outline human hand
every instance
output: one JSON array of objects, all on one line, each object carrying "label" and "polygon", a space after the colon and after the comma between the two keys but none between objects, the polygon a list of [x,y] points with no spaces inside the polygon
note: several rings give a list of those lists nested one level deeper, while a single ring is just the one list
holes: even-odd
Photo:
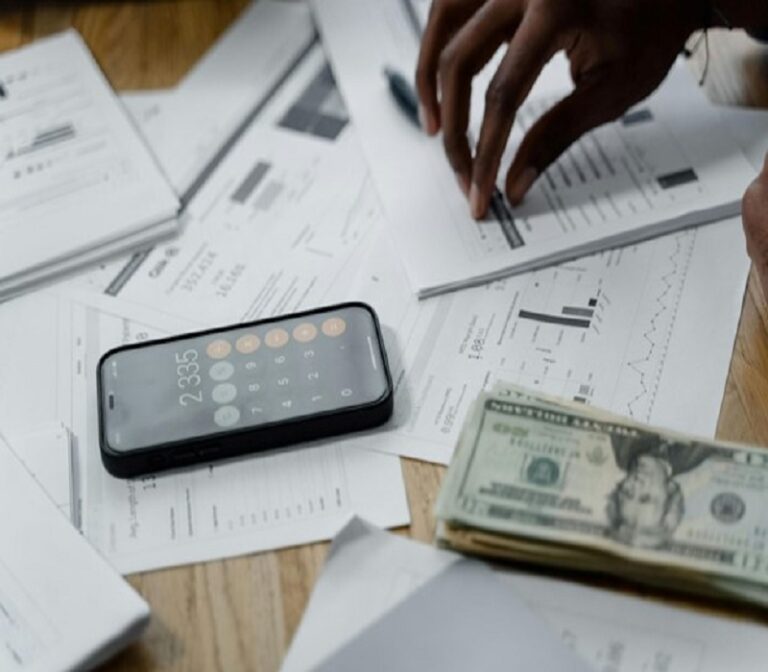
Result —
[{"label": "human hand", "polygon": [[743,223],[747,240],[747,248],[758,274],[764,295],[768,300],[768,156],[766,162],[761,173],[751,185],[744,196],[742,209]]},{"label": "human hand", "polygon": [[[423,128],[432,136],[442,128],[445,151],[464,193],[468,196],[473,217],[484,217],[494,189],[501,159],[516,115],[543,68],[556,52],[563,50],[569,59],[575,90],[547,112],[529,129],[506,176],[506,193],[511,203],[518,205],[539,175],[584,133],[620,116],[631,106],[648,96],[663,80],[692,31],[707,24],[709,18],[703,0],[623,0],[434,0],[423,37],[416,76]],[[486,108],[474,156],[467,140],[472,79],[484,67],[504,42],[508,42],[506,53],[486,93]]]}]

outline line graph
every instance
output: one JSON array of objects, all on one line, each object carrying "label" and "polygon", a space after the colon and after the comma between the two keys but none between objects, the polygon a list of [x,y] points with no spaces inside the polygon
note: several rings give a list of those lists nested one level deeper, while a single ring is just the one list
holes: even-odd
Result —
[{"label": "line graph", "polygon": [[633,373],[637,390],[626,403],[626,411],[631,417],[647,422],[651,415],[664,365],[668,352],[669,343],[676,321],[682,295],[696,239],[696,230],[676,234],[671,239],[674,248],[665,255],[665,268],[657,280],[652,280],[649,284],[657,294],[649,304],[652,308],[651,316],[646,318],[646,325],[640,333],[641,352],[627,360],[625,367]]}]

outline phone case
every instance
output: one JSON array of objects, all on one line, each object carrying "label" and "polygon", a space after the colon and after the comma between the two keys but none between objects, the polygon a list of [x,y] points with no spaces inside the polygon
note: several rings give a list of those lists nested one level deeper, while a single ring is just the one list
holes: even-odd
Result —
[{"label": "phone case", "polygon": [[[377,315],[371,307],[361,302],[347,302],[341,304],[245,323],[177,335],[172,337],[123,346],[110,350],[100,358],[97,368],[99,438],[102,461],[108,472],[116,477],[127,478],[272,449],[371,428],[383,424],[391,417],[393,410],[393,384]],[[201,438],[162,444],[144,449],[127,452],[115,451],[108,443],[105,428],[105,414],[102,385],[102,369],[105,362],[116,353],[201,336],[209,336],[249,327],[258,327],[291,319],[320,314],[349,307],[362,308],[370,313],[373,321],[375,334],[386,381],[386,392],[376,401],[355,406],[247,428],[225,431]]]}]

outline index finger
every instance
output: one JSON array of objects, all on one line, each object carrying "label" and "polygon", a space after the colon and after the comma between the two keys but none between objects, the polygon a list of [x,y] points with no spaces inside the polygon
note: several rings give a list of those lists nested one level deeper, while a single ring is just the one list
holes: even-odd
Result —
[{"label": "index finger", "polygon": [[559,35],[559,22],[549,14],[541,11],[527,11],[509,46],[503,59],[488,88],[483,120],[473,163],[470,203],[473,216],[479,218],[485,215],[494,189],[502,156],[518,110],[526,98],[545,65],[560,48],[563,40]]},{"label": "index finger", "polygon": [[438,98],[438,90],[437,75],[440,57],[444,49],[458,29],[463,25],[486,0],[434,0],[430,9],[429,18],[422,37],[415,78],[417,91],[420,101],[420,114],[423,127],[428,134],[433,135],[440,129],[440,108]]}]

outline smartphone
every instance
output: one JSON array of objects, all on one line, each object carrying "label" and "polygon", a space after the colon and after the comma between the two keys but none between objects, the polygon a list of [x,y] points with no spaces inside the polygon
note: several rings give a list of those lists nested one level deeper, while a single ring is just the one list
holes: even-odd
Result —
[{"label": "smartphone", "polygon": [[347,303],[305,312],[121,347],[104,354],[97,368],[101,458],[108,472],[119,477],[129,477],[359,430],[382,424],[392,415],[393,388],[378,320],[372,308],[362,303]]}]

